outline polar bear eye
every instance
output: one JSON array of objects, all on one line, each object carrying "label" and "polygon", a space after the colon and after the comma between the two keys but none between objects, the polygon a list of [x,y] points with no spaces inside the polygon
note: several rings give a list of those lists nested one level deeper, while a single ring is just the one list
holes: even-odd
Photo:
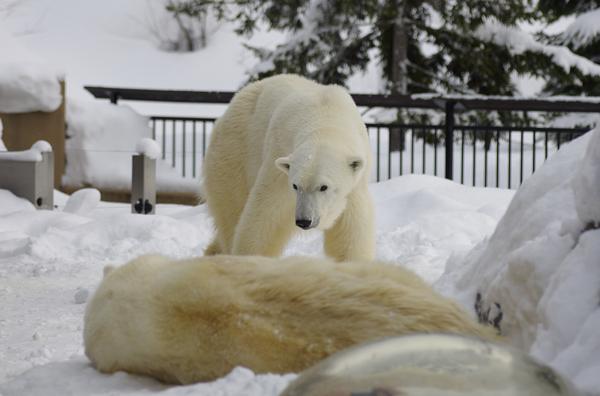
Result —
[{"label": "polar bear eye", "polygon": [[293,189],[296,190],[298,189],[296,185],[294,183],[293,185]]},{"label": "polar bear eye", "polygon": [[326,191],[328,187],[327,185],[323,185],[322,187],[321,185],[320,191]]}]

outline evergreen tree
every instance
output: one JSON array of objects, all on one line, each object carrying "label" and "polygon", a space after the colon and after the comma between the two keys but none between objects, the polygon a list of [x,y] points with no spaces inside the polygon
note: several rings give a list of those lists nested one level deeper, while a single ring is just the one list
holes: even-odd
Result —
[{"label": "evergreen tree", "polygon": [[[550,22],[554,22],[560,18],[573,15],[577,16],[576,20],[562,33],[554,35],[540,35],[542,42],[567,46],[574,53],[589,59],[597,64],[600,64],[600,0],[539,0],[538,7]],[[600,77],[583,73],[578,69],[573,69],[568,73],[564,72],[551,77],[544,88],[543,93],[553,95],[569,95],[600,96]]]},{"label": "evergreen tree", "polygon": [[350,76],[366,69],[373,52],[381,64],[388,91],[404,94],[426,92],[459,93],[475,93],[487,95],[513,95],[517,89],[511,80],[511,73],[541,75],[540,65],[547,66],[548,60],[545,55],[532,53],[515,55],[507,48],[479,38],[475,33],[485,22],[492,19],[503,25],[510,26],[539,19],[540,13],[535,8],[532,0],[324,0],[235,0],[227,3],[223,0],[186,0],[178,11],[209,4],[224,15],[228,5],[234,3],[236,12],[228,15],[240,23],[238,32],[250,37],[261,20],[270,28],[289,33],[289,39],[274,50],[250,47],[262,62],[256,68],[252,77],[256,79],[280,73],[294,73],[307,76],[319,82],[344,85]]}]

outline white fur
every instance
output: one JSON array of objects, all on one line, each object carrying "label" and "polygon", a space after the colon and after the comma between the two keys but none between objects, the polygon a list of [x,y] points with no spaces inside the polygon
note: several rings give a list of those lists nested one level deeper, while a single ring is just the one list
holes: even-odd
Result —
[{"label": "white fur", "polygon": [[168,383],[188,383],[213,380],[226,374],[239,364],[259,373],[301,372],[330,355],[356,344],[394,335],[419,332],[463,333],[495,339],[495,330],[479,324],[456,303],[439,295],[416,275],[401,267],[369,262],[351,262],[337,263],[331,260],[302,257],[277,259],[255,256],[234,256],[220,255],[180,261],[158,256],[143,256],[119,268],[108,270],[97,290],[87,304],[84,321],[84,342],[87,355],[98,370],[108,373],[120,371],[153,376]]},{"label": "white fur", "polygon": [[250,84],[236,94],[225,114],[215,124],[203,168],[203,194],[215,224],[216,237],[206,250],[207,254],[225,254],[279,256],[293,233],[301,230],[296,225],[297,220],[309,222],[309,227],[324,230],[324,246],[326,254],[338,260],[373,259],[375,250],[374,206],[368,190],[368,184],[372,160],[366,128],[350,95],[340,87],[320,85],[300,77],[291,75],[281,75]]}]

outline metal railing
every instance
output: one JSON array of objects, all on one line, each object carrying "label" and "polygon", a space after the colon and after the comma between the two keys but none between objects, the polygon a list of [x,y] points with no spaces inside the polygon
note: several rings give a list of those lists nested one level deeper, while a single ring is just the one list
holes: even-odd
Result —
[{"label": "metal railing", "polygon": [[373,181],[385,180],[406,174],[426,174],[446,177],[462,184],[486,187],[516,188],[564,144],[586,132],[589,128],[567,128],[454,126],[450,174],[447,158],[448,148],[445,141],[445,125],[366,124],[369,132],[374,159]]},{"label": "metal railing", "polygon": [[216,118],[177,117],[152,116],[151,120],[153,135],[153,139],[158,142],[162,149],[162,158],[170,162],[173,167],[181,170],[183,178],[190,175],[194,178],[198,176],[200,167],[205,155],[208,142],[208,138]]},{"label": "metal railing", "polygon": [[[561,145],[585,132],[589,129],[544,128],[536,127],[507,127],[453,126],[453,139],[450,177],[458,182],[475,186],[513,188],[517,187],[540,166],[548,157],[559,149]],[[367,123],[374,160],[374,165],[371,180],[376,182],[411,173],[448,177],[448,161],[445,140],[447,125],[393,124],[377,124]],[[162,147],[162,157],[186,176],[197,177],[208,146],[209,137],[215,122],[215,118],[173,117],[151,117],[153,137]]]}]

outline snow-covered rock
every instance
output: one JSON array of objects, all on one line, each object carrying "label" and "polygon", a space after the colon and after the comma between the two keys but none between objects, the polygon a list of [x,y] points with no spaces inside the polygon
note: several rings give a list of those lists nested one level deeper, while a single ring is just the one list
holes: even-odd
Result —
[{"label": "snow-covered rock", "polygon": [[[466,255],[456,255],[447,262],[445,273],[435,285],[443,292],[457,296],[464,305],[471,307],[476,303],[477,295],[481,296],[480,318],[492,321],[501,313],[500,327],[512,344],[522,348],[567,376],[582,390],[597,394],[598,390],[594,376],[600,368],[600,338],[598,330],[600,322],[600,230],[595,229],[600,219],[600,127],[564,147],[520,187],[492,236],[481,243]],[[499,311],[491,316],[492,308]]]}]

